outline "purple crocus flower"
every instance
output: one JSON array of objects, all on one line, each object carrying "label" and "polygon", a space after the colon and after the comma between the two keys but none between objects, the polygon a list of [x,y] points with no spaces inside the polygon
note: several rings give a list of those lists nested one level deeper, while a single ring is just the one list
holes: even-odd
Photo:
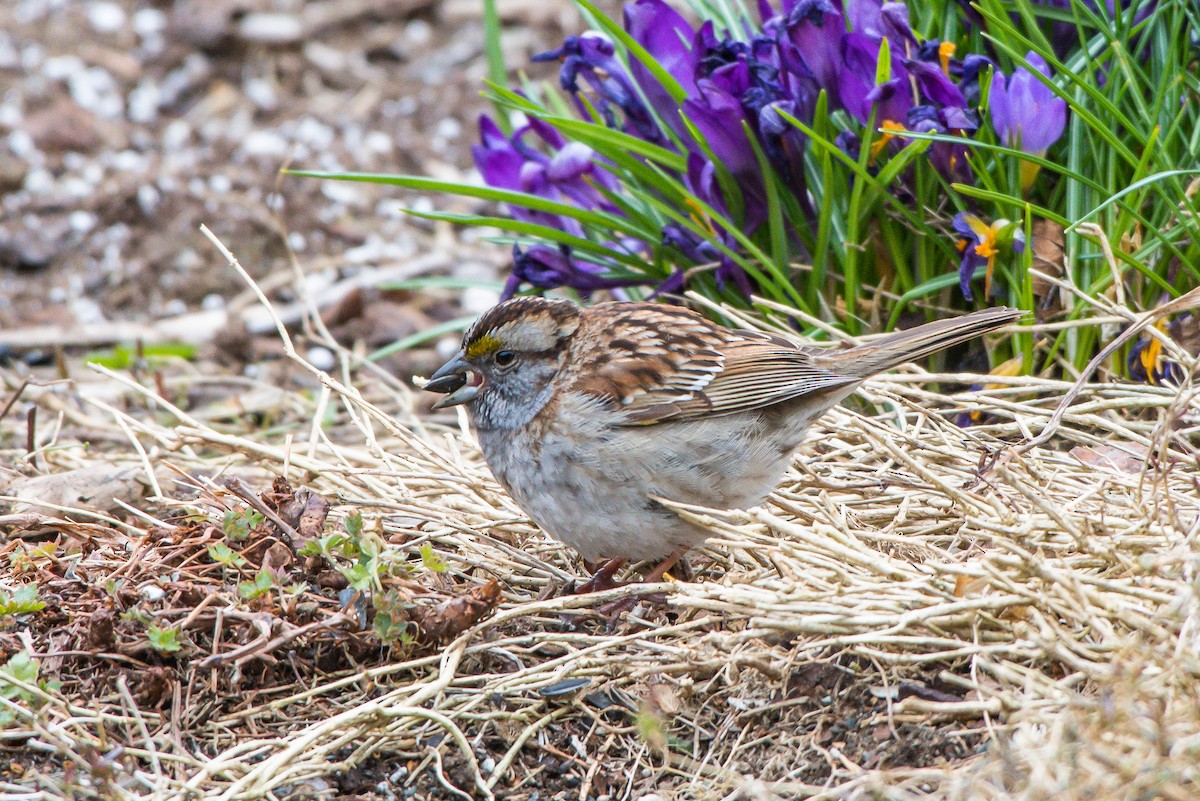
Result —
[{"label": "purple crocus flower", "polygon": [[573,256],[572,248],[562,245],[557,248],[546,245],[534,245],[523,251],[516,245],[513,249],[513,268],[502,293],[502,300],[510,298],[526,283],[542,290],[569,286],[585,296],[597,290],[625,287],[640,283],[640,279],[616,279],[608,276],[609,267]]},{"label": "purple crocus flower", "polygon": [[[568,142],[554,128],[539,120],[532,119],[509,138],[505,136],[493,120],[485,115],[480,120],[481,144],[471,148],[475,163],[486,183],[491,186],[533,194],[556,201],[568,201],[581,208],[614,210],[599,189],[616,190],[618,185],[612,175],[595,163],[595,153],[587,146],[577,142]],[[514,207],[509,210],[517,219],[549,226],[577,235],[582,235],[582,227],[573,219],[542,211]],[[540,139],[548,154],[527,141],[531,136]]]},{"label": "purple crocus flower", "polygon": [[976,215],[968,212],[960,212],[953,218],[952,227],[960,235],[956,246],[962,254],[959,270],[960,286],[965,299],[972,301],[973,297],[970,284],[978,267],[985,267],[985,295],[989,297],[996,257],[1006,245],[1015,253],[1024,252],[1024,232],[1016,225],[1005,219],[999,219],[989,224]]},{"label": "purple crocus flower", "polygon": [[869,36],[877,40],[887,37],[893,50],[901,54],[916,51],[917,44],[910,26],[907,6],[900,2],[881,3],[877,0],[845,0],[845,12],[852,30]]},{"label": "purple crocus flower", "polygon": [[843,67],[838,75],[839,94],[846,111],[864,124],[869,120],[873,107],[876,113],[876,123],[902,121],[909,109],[914,105],[907,72],[900,57],[891,54],[890,80],[882,84],[875,85],[876,69],[882,48],[880,40],[853,31],[842,38],[842,55]]},{"label": "purple crocus flower", "polygon": [[[752,292],[750,281],[745,272],[711,241],[699,237],[674,222],[663,227],[663,244],[674,248],[696,264],[715,264],[715,276],[718,286],[724,289],[729,282],[734,283],[744,296],[749,297]],[[684,285],[684,276],[682,272],[673,275],[659,288],[659,292],[677,291]],[[735,244],[731,236],[723,231],[716,235],[726,247],[733,248]]]},{"label": "purple crocus flower", "polygon": [[612,107],[620,108],[626,118],[625,130],[652,142],[658,142],[663,138],[657,123],[646,107],[620,61],[616,58],[614,46],[608,38],[598,33],[589,32],[579,36],[568,37],[559,49],[535,55],[533,61],[561,60],[560,83],[575,99],[581,115],[587,116],[587,107],[582,100],[578,79],[581,75],[595,93],[598,108],[610,127],[618,127]]},{"label": "purple crocus flower", "polygon": [[[951,107],[939,109],[931,105],[923,105],[912,108],[906,117],[905,126],[908,130],[921,133],[958,134],[977,128],[978,122],[973,112],[968,109],[958,109]],[[933,142],[927,153],[931,163],[947,181],[969,183],[974,179],[967,158],[968,153],[965,145],[947,142]]]},{"label": "purple crocus flower", "polygon": [[[1132,380],[1153,385],[1178,387],[1183,381],[1186,375],[1185,369],[1177,362],[1168,358],[1159,339],[1148,335],[1143,335],[1130,347],[1127,358],[1127,370]],[[1184,323],[1194,324],[1194,315],[1188,313],[1169,321],[1162,319],[1154,327],[1177,341],[1184,335]]]},{"label": "purple crocus flower", "polygon": [[[1021,66],[1007,79],[999,72],[994,73],[991,83],[989,109],[993,127],[997,135],[1006,146],[1020,149],[1024,152],[1040,156],[1062,135],[1066,124],[1067,104],[1027,69]],[[1025,58],[1043,76],[1050,77],[1050,71],[1043,58],[1031,51]]]},{"label": "purple crocus flower", "polygon": [[[696,79],[699,73],[701,53],[692,44],[696,37],[696,31],[677,11],[661,0],[637,0],[624,6],[625,29],[681,86],[689,96],[696,93]],[[629,69],[651,106],[671,129],[683,139],[687,139],[687,131],[680,118],[676,101],[639,59],[633,58]]]},{"label": "purple crocus flower", "polygon": [[818,88],[826,91],[832,111],[843,107],[839,77],[843,70],[842,39],[846,31],[844,18],[837,8],[827,0],[800,0],[787,10],[785,1],[785,29],[787,38],[802,60],[803,64]]}]

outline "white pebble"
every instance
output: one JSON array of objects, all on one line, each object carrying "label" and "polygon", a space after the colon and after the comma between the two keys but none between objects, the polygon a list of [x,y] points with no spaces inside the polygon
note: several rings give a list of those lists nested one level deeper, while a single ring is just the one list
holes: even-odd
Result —
[{"label": "white pebble", "polygon": [[124,101],[116,81],[112,74],[102,68],[93,66],[84,71],[72,74],[67,79],[68,87],[73,100],[81,107],[102,117],[112,119],[122,116],[124,112]]},{"label": "white pebble", "polygon": [[163,150],[168,153],[182,149],[191,137],[192,129],[188,122],[181,119],[173,121],[166,126],[162,135],[162,142]]},{"label": "white pebble", "polygon": [[20,158],[28,160],[29,156],[37,151],[36,144],[28,132],[22,129],[18,129],[12,131],[7,138],[8,147],[14,155]]},{"label": "white pebble", "polygon": [[[21,124],[24,116],[18,103],[16,102],[0,102],[0,127],[10,128],[14,128]],[[0,63],[0,69],[5,68]]]},{"label": "white pebble", "polygon": [[363,193],[360,188],[348,182],[332,181],[321,181],[321,191],[324,196],[331,201],[349,206],[356,206],[361,204],[363,200]]},{"label": "white pebble", "polygon": [[153,603],[158,601],[164,598],[166,594],[165,590],[153,584],[148,584],[139,588],[138,593],[147,601]]},{"label": "white pebble", "polygon": [[91,298],[81,296],[72,298],[68,304],[68,308],[75,321],[80,324],[96,324],[105,322],[105,317],[99,303]]},{"label": "white pebble", "polygon": [[78,234],[85,234],[89,232],[94,228],[98,221],[96,215],[90,212],[83,210],[74,210],[68,217],[68,222],[72,230]]},{"label": "white pebble", "polygon": [[463,127],[460,121],[452,117],[447,117],[439,121],[436,126],[435,131],[436,135],[447,140],[452,140],[457,138],[462,132]]},{"label": "white pebble", "polygon": [[382,131],[375,130],[368,133],[364,138],[363,143],[366,149],[376,154],[385,155],[391,153],[394,143],[392,137]]},{"label": "white pebble", "polygon": [[28,171],[23,184],[23,189],[31,194],[40,194],[48,192],[54,185],[54,180],[53,176],[49,171],[42,167],[37,167]]},{"label": "white pebble", "polygon": [[19,67],[20,63],[20,55],[13,40],[6,37],[0,38],[0,69],[15,69]]},{"label": "white pebble", "polygon": [[279,103],[278,95],[273,84],[260,78],[249,78],[243,84],[244,95],[259,109],[265,111],[271,111],[277,108]]},{"label": "white pebble", "polygon": [[247,135],[243,141],[240,148],[241,152],[250,157],[259,157],[280,158],[287,154],[289,147],[288,141],[275,131],[265,130],[256,130]]},{"label": "white pebble", "polygon": [[289,44],[299,41],[304,35],[303,23],[297,16],[285,13],[259,12],[246,15],[239,24],[239,33],[245,40],[268,44]]},{"label": "white pebble", "polygon": [[141,8],[133,14],[133,29],[138,36],[144,38],[156,35],[165,31],[167,26],[167,16],[162,10],[150,8]]},{"label": "white pebble", "polygon": [[159,190],[153,184],[144,184],[138,188],[136,197],[139,208],[144,215],[149,216],[153,215],[157,208],[161,198]]},{"label": "white pebble", "polygon": [[69,55],[56,56],[45,59],[41,69],[47,78],[60,81],[68,79],[72,76],[85,72],[86,66],[78,56],[67,54]]},{"label": "white pebble", "polygon": [[300,120],[295,129],[295,140],[307,144],[317,150],[327,150],[332,146],[337,136],[333,128],[310,116]]},{"label": "white pebble", "polygon": [[327,372],[331,370],[335,367],[337,362],[334,353],[330,350],[322,346],[315,346],[308,349],[305,354],[306,360],[315,367],[320,370]]},{"label": "white pebble", "polygon": [[143,172],[146,168],[147,159],[143,154],[133,150],[126,149],[113,154],[111,158],[111,167],[116,171],[129,173],[136,172]]},{"label": "white pebble", "polygon": [[35,72],[43,66],[45,57],[45,49],[40,45],[35,43],[23,47],[20,52],[20,65],[22,69],[28,72]]},{"label": "white pebble", "polygon": [[444,360],[448,359],[456,354],[461,345],[461,337],[441,338],[436,344],[435,351],[439,359]]},{"label": "white pebble", "polygon": [[422,45],[430,41],[432,37],[432,28],[429,23],[420,19],[411,21],[406,27],[403,34],[409,45]]},{"label": "white pebble", "polygon": [[131,121],[141,124],[153,123],[158,118],[158,111],[162,102],[162,94],[158,83],[148,79],[140,82],[129,94],[128,98],[129,108],[128,112]]},{"label": "white pebble", "polygon": [[124,9],[116,3],[103,0],[99,2],[93,2],[89,4],[87,11],[88,21],[92,28],[99,33],[115,33],[125,26],[127,18]]}]

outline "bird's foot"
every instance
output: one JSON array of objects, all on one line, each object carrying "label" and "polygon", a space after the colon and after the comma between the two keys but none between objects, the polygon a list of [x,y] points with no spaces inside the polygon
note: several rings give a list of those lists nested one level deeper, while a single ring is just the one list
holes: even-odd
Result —
[{"label": "bird's foot", "polygon": [[568,585],[563,594],[573,594],[577,595],[598,592],[624,586],[624,582],[617,582],[614,577],[626,563],[626,558],[614,558],[603,562],[594,572],[590,579],[578,585]]}]

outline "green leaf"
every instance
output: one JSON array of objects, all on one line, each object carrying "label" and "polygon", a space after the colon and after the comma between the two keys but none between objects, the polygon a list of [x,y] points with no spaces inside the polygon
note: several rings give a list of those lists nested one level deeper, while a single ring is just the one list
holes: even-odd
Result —
[{"label": "green leaf", "polygon": [[419,546],[419,551],[423,566],[427,569],[437,573],[445,572],[448,568],[448,564],[444,558],[435,552],[433,548],[428,542]]},{"label": "green leaf", "polygon": [[173,627],[160,627],[152,625],[147,628],[147,636],[149,644],[154,650],[164,653],[171,653],[179,651],[182,647],[179,638],[179,631]]},{"label": "green leaf", "polygon": [[[501,38],[501,22],[496,0],[483,0],[484,45],[489,79],[496,84],[503,84],[507,79],[507,72]],[[511,125],[503,107],[497,106],[497,123],[505,134],[511,133]]]},{"label": "green leaf", "polygon": [[260,569],[251,580],[243,581],[238,584],[239,595],[248,601],[266,596],[275,585],[275,579],[273,573],[266,569]]},{"label": "green leaf", "polygon": [[19,587],[10,595],[0,589],[0,616],[25,614],[40,611],[45,608],[45,603],[38,598],[37,586],[33,584],[27,584]]},{"label": "green leaf", "polygon": [[236,568],[240,567],[246,563],[246,559],[241,554],[234,551],[224,542],[219,542],[212,545],[208,546],[207,551],[211,559],[215,562],[230,566]]}]

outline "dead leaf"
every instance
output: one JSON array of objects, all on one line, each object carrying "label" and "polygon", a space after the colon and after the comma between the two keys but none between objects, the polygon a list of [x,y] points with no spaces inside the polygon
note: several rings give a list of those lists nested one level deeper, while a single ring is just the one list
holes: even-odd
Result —
[{"label": "dead leaf", "polygon": [[13,483],[9,493],[18,499],[13,505],[13,512],[38,514],[49,517],[73,517],[70,513],[53,507],[108,513],[121,509],[118,500],[132,505],[144,498],[145,486],[141,480],[143,473],[142,468],[133,466],[117,468],[106,465],[98,465],[19,480]]},{"label": "dead leaf", "polygon": [[[1050,220],[1040,219],[1034,222],[1032,236],[1033,268],[1043,274],[1058,278],[1063,274],[1065,249],[1064,230],[1062,226]],[[1032,279],[1032,289],[1034,296],[1040,300],[1045,299],[1055,288],[1053,284],[1035,275]]]},{"label": "dead leaf", "polygon": [[677,713],[681,706],[678,696],[673,688],[658,677],[648,683],[646,698],[646,706],[657,715],[664,717],[672,717]]},{"label": "dead leaf", "polygon": [[310,492],[299,519],[297,529],[303,541],[297,544],[299,548],[308,540],[320,537],[323,533],[325,521],[329,511],[329,502],[321,496]]},{"label": "dead leaf", "polygon": [[1095,446],[1077,446],[1068,452],[1081,463],[1086,466],[1112,473],[1137,474],[1145,468],[1148,450],[1145,446],[1134,443],[1125,443],[1120,446],[1099,445]]},{"label": "dead leaf", "polygon": [[439,641],[451,638],[472,626],[499,603],[501,596],[498,580],[492,579],[484,584],[470,589],[466,594],[443,601],[431,607],[425,608],[418,607],[412,610],[412,615],[424,636],[430,640]]},{"label": "dead leaf", "polygon": [[294,561],[294,556],[291,548],[282,542],[276,540],[267,550],[262,559],[261,569],[269,571],[281,582],[286,578],[286,570]]},{"label": "dead leaf", "polygon": [[103,650],[110,648],[115,642],[114,624],[115,620],[115,613],[112,608],[102,607],[97,609],[90,615],[87,642],[93,647]]}]

